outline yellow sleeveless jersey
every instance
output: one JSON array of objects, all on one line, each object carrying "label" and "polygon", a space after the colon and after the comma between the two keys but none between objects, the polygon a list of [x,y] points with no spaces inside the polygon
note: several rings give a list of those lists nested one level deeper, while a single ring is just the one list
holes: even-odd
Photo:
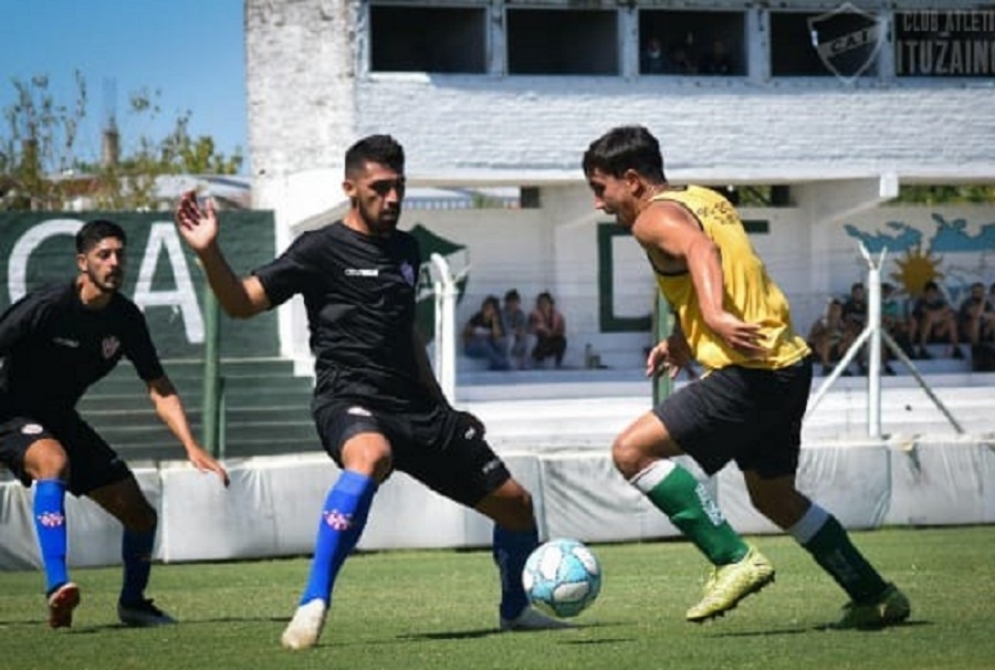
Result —
[{"label": "yellow sleeveless jersey", "polygon": [[732,365],[754,368],[777,369],[789,366],[803,359],[810,352],[806,342],[793,331],[788,301],[781,290],[769,277],[762,261],[756,254],[734,207],[723,197],[710,189],[695,186],[658,193],[653,199],[657,201],[672,201],[681,205],[696,219],[704,232],[720,250],[723,280],[724,305],[726,310],[746,322],[760,324],[763,341],[769,352],[766,357],[759,359],[750,358],[725,343],[706,326],[689,270],[679,274],[664,274],[654,267],[658,285],[662,294],[674,308],[694,358],[707,369],[718,369]]}]

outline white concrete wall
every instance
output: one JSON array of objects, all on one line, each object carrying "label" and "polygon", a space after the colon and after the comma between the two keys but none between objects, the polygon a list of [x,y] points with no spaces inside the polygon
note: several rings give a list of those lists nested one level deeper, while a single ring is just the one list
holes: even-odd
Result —
[{"label": "white concrete wall", "polygon": [[904,175],[961,171],[991,174],[992,162],[988,147],[995,144],[995,116],[988,111],[995,95],[989,86],[953,84],[913,87],[852,88],[834,79],[752,84],[746,82],[644,78],[629,80],[613,77],[426,77],[420,80],[383,73],[357,83],[357,103],[362,112],[356,129],[358,136],[387,128],[404,142],[411,155],[411,174],[497,172],[512,178],[516,172],[579,172],[580,157],[590,142],[615,124],[644,123],[659,137],[670,172],[679,179],[762,180],[766,177],[791,180],[870,175],[892,170]]},{"label": "white concrete wall", "polygon": [[[142,487],[159,513],[160,528],[153,558],[167,562],[240,559],[307,554],[313,550],[314,532],[321,503],[339,471],[324,454],[251,459],[228,465],[233,482],[228,490],[184,463],[172,462],[138,472]],[[901,525],[995,523],[995,494],[989,484],[995,474],[995,456],[981,439],[924,436],[910,443],[879,441],[810,445],[801,451],[799,487],[833,512],[847,528],[873,528],[885,524]],[[520,451],[501,453],[513,475],[533,494],[541,538],[573,536],[589,542],[639,541],[679,535],[669,521],[616,473],[605,450],[560,450],[547,453]],[[477,547],[490,545],[492,525],[485,517],[437,495],[400,473],[381,486],[358,548],[367,550],[433,547]],[[120,564],[120,524],[87,499],[67,498],[70,539],[69,563],[74,567]],[[33,491],[12,480],[0,481],[0,570],[22,570],[40,567],[32,518]],[[709,482],[730,522],[741,532],[753,535],[779,531],[751,507],[741,474],[730,465]]]},{"label": "white concrete wall", "polygon": [[[445,75],[412,73],[370,73],[365,61],[369,40],[365,4],[347,0],[298,0],[294,2],[246,1],[246,49],[251,159],[257,207],[279,209],[301,205],[301,194],[292,191],[288,179],[299,174],[318,174],[315,200],[336,199],[343,151],[358,137],[375,132],[391,132],[407,146],[411,178],[446,183],[501,181],[519,183],[579,180],[579,158],[590,141],[612,126],[628,122],[648,125],[661,139],[671,175],[679,181],[742,182],[792,182],[895,172],[901,179],[987,179],[994,173],[989,148],[995,144],[995,116],[990,111],[995,94],[988,80],[874,78],[850,83],[831,77],[772,78],[754,72],[748,77],[682,77]],[[750,20],[748,38],[752,52],[766,53],[768,36]],[[835,7],[837,3],[793,2],[789,6],[809,10]],[[636,34],[625,33],[623,49],[635,49]],[[715,7],[716,3],[682,3],[682,7]],[[764,10],[748,9],[750,18]]]}]

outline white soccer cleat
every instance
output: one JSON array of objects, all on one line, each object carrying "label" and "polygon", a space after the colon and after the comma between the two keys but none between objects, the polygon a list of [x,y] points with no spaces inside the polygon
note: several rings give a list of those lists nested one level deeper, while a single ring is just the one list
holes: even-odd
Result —
[{"label": "white soccer cleat", "polygon": [[576,627],[575,625],[549,616],[542,613],[532,607],[526,607],[518,616],[512,619],[506,619],[502,617],[500,620],[500,629],[503,631],[525,631],[571,629]]},{"label": "white soccer cleat", "polygon": [[326,603],[320,599],[314,599],[305,604],[298,607],[293,617],[281,637],[281,643],[284,648],[296,650],[310,648],[317,643],[324,625],[328,609]]}]

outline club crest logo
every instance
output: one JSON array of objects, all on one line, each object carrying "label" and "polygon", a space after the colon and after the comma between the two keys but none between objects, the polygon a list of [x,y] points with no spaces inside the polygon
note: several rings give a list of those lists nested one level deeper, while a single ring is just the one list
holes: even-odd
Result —
[{"label": "club crest logo", "polygon": [[409,286],[413,286],[415,282],[415,275],[413,267],[409,263],[405,262],[401,265],[400,269],[402,277]]},{"label": "club crest logo", "polygon": [[102,344],[102,352],[105,359],[110,359],[116,354],[120,347],[120,341],[114,336],[110,336],[103,339]]},{"label": "club crest logo", "polygon": [[334,530],[339,531],[346,531],[351,527],[353,518],[351,514],[344,514],[336,509],[324,512],[324,520],[327,525]]},{"label": "club crest logo", "polygon": [[49,528],[55,528],[64,525],[65,521],[65,516],[57,512],[42,512],[37,518],[39,523],[43,526]]},{"label": "club crest logo", "polygon": [[824,65],[839,78],[849,84],[864,73],[873,64],[884,41],[884,26],[875,14],[860,9],[848,1],[830,12],[808,19],[808,25],[813,45]]}]

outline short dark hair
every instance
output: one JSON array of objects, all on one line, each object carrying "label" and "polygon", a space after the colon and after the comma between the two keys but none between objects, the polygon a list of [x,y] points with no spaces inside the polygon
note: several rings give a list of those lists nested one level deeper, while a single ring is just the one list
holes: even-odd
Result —
[{"label": "short dark hair", "polygon": [[520,302],[521,300],[519,292],[515,289],[509,289],[505,294],[504,299],[506,302],[510,300],[515,300]]},{"label": "short dark hair", "polygon": [[363,170],[368,162],[381,164],[399,173],[403,173],[405,159],[403,147],[392,136],[383,134],[374,134],[361,139],[355,143],[345,152],[345,169],[346,175],[353,175]]},{"label": "short dark hair", "polygon": [[591,176],[596,169],[615,178],[621,178],[626,171],[631,169],[649,180],[662,182],[666,180],[664,173],[664,162],[658,141],[645,127],[637,125],[615,127],[590,144],[583,157],[582,165],[585,176]]},{"label": "short dark hair", "polygon": [[128,244],[125,232],[118,224],[106,219],[96,219],[87,222],[78,230],[75,240],[77,253],[86,254],[102,240],[111,237],[118,239],[124,245]]},{"label": "short dark hair", "polygon": [[931,290],[935,290],[939,291],[939,285],[934,281],[931,280],[926,282],[923,288],[924,291]]}]

